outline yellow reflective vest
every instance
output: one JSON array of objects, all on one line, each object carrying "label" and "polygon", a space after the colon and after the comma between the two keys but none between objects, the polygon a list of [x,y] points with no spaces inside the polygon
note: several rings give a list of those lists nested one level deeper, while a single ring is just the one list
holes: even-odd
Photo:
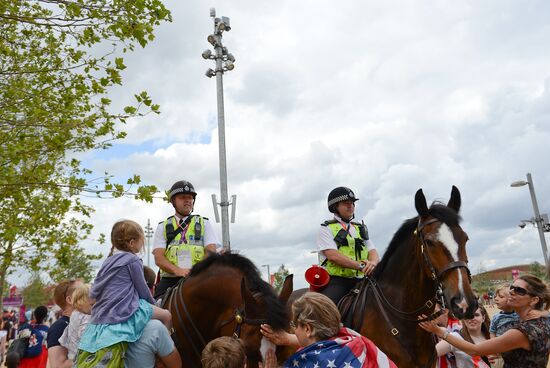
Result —
[{"label": "yellow reflective vest", "polygon": [[[204,233],[205,229],[204,224],[204,218],[198,215],[190,215],[190,219],[180,226],[176,217],[172,216],[168,218],[164,221],[164,237],[167,241],[167,245],[164,254],[168,261],[174,265],[184,268],[185,264],[179,264],[178,260],[182,261],[191,262],[187,266],[191,267],[202,260],[204,257]],[[161,277],[178,277],[176,276],[161,269]]]},{"label": "yellow reflective vest", "polygon": [[[338,248],[338,252],[345,256],[358,262],[367,260],[368,256],[368,251],[366,245],[366,240],[368,240],[368,233],[364,224],[360,224],[352,221],[349,226],[354,226],[356,237],[354,238],[350,236],[349,231],[346,231],[338,221],[334,220],[330,220],[322,224],[322,226],[328,226],[331,231]],[[364,275],[360,270],[345,268],[332,262],[327,259],[325,266],[326,269],[330,275],[351,278]],[[364,230],[360,228],[364,226]]]}]

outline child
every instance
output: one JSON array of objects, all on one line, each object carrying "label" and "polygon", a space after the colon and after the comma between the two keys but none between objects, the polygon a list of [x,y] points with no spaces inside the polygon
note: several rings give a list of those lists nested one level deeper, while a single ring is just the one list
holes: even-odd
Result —
[{"label": "child", "polygon": [[[491,321],[489,332],[491,339],[502,335],[509,329],[519,322],[519,317],[515,311],[510,306],[508,302],[509,294],[509,285],[501,285],[496,289],[495,296],[495,301],[497,308],[501,310],[494,315]],[[504,363],[502,358],[499,356],[494,358],[492,365],[495,368],[502,368]]]},{"label": "child", "polygon": [[90,297],[94,303],[92,308],[90,321],[80,340],[77,361],[79,367],[94,366],[105,357],[112,357],[109,366],[122,366],[123,358],[128,342],[134,342],[139,339],[146,324],[151,318],[161,320],[167,328],[171,328],[171,313],[153,305],[155,302],[145,281],[141,259],[136,254],[142,250],[144,243],[144,232],[140,225],[130,220],[121,220],[114,224],[111,234],[112,247],[111,252],[103,264],[91,289]]},{"label": "child", "polygon": [[224,336],[210,341],[206,346],[202,352],[202,364],[204,368],[244,368],[246,365],[246,359],[245,350],[242,344],[238,339],[232,337]]},{"label": "child", "polygon": [[509,285],[501,285],[496,289],[495,298],[496,305],[500,312],[496,313],[492,318],[489,331],[491,338],[497,337],[501,335],[505,332],[516,323],[519,321],[519,317],[515,311],[510,307],[508,302],[509,294]]},{"label": "child", "polygon": [[72,294],[72,302],[75,309],[70,317],[70,321],[59,340],[60,344],[66,348],[68,352],[68,359],[73,361],[76,355],[78,348],[78,344],[83,333],[90,319],[90,315],[92,307],[89,297],[90,288],[89,285],[83,284],[75,289]]}]

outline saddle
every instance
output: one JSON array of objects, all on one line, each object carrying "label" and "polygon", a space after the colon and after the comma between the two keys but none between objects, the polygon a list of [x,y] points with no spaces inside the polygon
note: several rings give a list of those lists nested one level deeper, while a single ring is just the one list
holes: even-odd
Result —
[{"label": "saddle", "polygon": [[187,278],[186,277],[182,277],[176,284],[168,288],[164,293],[159,296],[158,297],[157,301],[157,305],[161,307],[163,309],[167,309],[167,303],[171,298],[171,297],[174,292],[180,285],[184,283]]},{"label": "saddle", "polygon": [[[343,325],[356,331],[359,331],[361,327],[361,318],[354,320],[354,316],[357,315],[362,316],[365,310],[367,297],[368,286],[367,277],[358,282],[353,289],[341,299],[340,300],[337,306],[341,314],[341,318]],[[354,313],[359,310],[359,313]]]}]

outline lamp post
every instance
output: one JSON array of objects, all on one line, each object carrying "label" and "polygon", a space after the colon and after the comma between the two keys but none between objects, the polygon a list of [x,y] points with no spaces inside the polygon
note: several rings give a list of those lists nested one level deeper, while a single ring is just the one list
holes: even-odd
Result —
[{"label": "lamp post", "polygon": [[271,282],[270,265],[268,264],[263,264],[265,265],[261,265],[261,267],[267,267],[267,272],[268,278],[267,276],[267,281],[271,286]]},{"label": "lamp post", "polygon": [[[208,42],[214,47],[214,54],[209,48],[202,53],[202,57],[207,60],[215,60],[215,70],[210,68],[206,71],[205,75],[210,78],[216,75],[217,95],[218,129],[219,147],[220,187],[221,202],[219,204],[221,208],[222,238],[223,247],[230,251],[229,226],[229,217],[228,208],[230,204],[233,205],[232,210],[232,222],[234,222],[234,216],[236,196],[233,196],[233,203],[228,202],[226,154],[224,105],[223,94],[223,76],[224,72],[233,70],[235,59],[222,44],[222,32],[231,30],[230,21],[228,17],[216,18],[215,8],[210,8],[210,15],[213,19],[214,25],[214,33],[207,37]],[[214,194],[213,196],[214,210],[217,223],[219,221],[219,217],[217,213],[217,201]]]},{"label": "lamp post", "polygon": [[150,267],[150,256],[151,252],[150,247],[150,241],[153,235],[153,230],[150,224],[150,219],[148,219],[147,222],[147,224],[144,230],[146,230],[144,232],[147,239],[147,266]]},{"label": "lamp post", "polygon": [[539,235],[544,258],[547,275],[548,273],[550,277],[550,270],[548,260],[548,253],[546,241],[544,233],[546,231],[550,231],[550,227],[547,220],[547,216],[541,215],[539,210],[532,178],[530,173],[527,173],[527,181],[516,181],[511,183],[511,187],[520,187],[528,185],[531,197],[534,213],[535,217],[530,220],[523,220],[519,227],[526,222],[531,222],[537,227]]}]

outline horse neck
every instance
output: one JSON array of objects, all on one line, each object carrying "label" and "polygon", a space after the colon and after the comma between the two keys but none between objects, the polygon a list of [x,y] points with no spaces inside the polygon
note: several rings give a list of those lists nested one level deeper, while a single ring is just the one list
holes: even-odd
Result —
[{"label": "horse neck", "polygon": [[[435,286],[433,281],[426,273],[424,262],[416,237],[412,235],[409,237],[398,246],[395,252],[391,257],[383,272],[378,276],[378,282],[383,291],[389,298],[393,296],[393,300],[398,304],[409,305],[416,307],[423,304],[435,295]],[[410,291],[404,295],[403,290]]]}]

